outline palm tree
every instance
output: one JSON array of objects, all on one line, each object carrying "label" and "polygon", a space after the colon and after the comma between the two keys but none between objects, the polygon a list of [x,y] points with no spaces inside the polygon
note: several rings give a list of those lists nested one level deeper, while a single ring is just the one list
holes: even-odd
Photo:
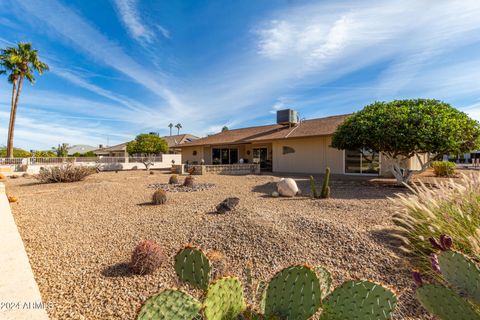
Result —
[{"label": "palm tree", "polygon": [[173,125],[171,122],[168,126],[170,130],[170,136],[172,136],[172,131]]},{"label": "palm tree", "polygon": [[12,99],[7,144],[7,157],[13,158],[13,149],[14,129],[18,104],[23,82],[25,78],[32,84],[36,81],[32,72],[37,71],[40,75],[49,69],[48,65],[40,61],[36,50],[32,49],[31,43],[20,43],[15,47],[11,47],[1,50],[0,58],[4,67],[10,72],[9,79],[13,86],[12,93]]},{"label": "palm tree", "polygon": [[175,126],[177,129],[177,134],[179,134],[179,132],[182,127],[183,126],[179,123],[178,122]]}]

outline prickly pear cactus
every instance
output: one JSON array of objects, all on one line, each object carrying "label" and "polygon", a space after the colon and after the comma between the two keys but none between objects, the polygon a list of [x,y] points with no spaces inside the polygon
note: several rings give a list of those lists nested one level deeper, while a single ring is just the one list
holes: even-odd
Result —
[{"label": "prickly pear cactus", "polygon": [[355,319],[360,320],[383,319],[390,319],[390,316],[395,307],[397,299],[393,292],[377,284],[366,281],[347,281],[333,291],[323,302],[323,311],[320,318],[322,320]]},{"label": "prickly pear cactus", "polygon": [[201,303],[191,296],[179,290],[170,289],[153,296],[148,299],[141,308],[136,320],[190,320],[195,318],[199,313],[202,307]]},{"label": "prickly pear cactus", "polygon": [[205,300],[203,305],[205,318],[208,320],[234,320],[245,311],[246,307],[243,291],[243,287],[241,281],[235,277],[224,277],[210,284],[208,288]]},{"label": "prickly pear cactus", "polygon": [[476,320],[480,319],[480,315],[476,313],[470,304],[459,296],[452,290],[442,285],[436,284],[426,284],[416,289],[416,296],[419,301],[426,310],[443,320],[450,320],[454,319],[459,320]]},{"label": "prickly pear cactus", "polygon": [[284,319],[307,320],[319,309],[321,301],[321,291],[318,277],[312,269],[306,266],[293,266],[284,269],[277,273],[269,283],[266,291],[265,304],[265,315],[268,319],[274,316]]},{"label": "prickly pear cactus", "polygon": [[332,288],[332,277],[329,271],[325,268],[321,266],[316,266],[315,271],[320,281],[320,286],[322,294],[321,297],[322,300],[329,294]]},{"label": "prickly pear cactus", "polygon": [[191,247],[186,247],[178,252],[175,258],[175,263],[174,265],[177,275],[181,281],[188,283],[197,288],[205,290],[207,289],[210,278],[210,266],[208,258],[201,250]]},{"label": "prickly pear cactus", "polygon": [[462,296],[472,300],[477,303],[480,303],[480,271],[475,263],[460,253],[448,250],[449,251],[442,251],[438,256],[438,261],[440,268],[440,270],[444,278],[450,285],[454,289]]}]

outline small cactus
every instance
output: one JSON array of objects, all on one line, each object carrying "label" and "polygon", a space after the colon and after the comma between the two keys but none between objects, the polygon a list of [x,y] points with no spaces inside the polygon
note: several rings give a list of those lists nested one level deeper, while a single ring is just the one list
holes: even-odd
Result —
[{"label": "small cactus", "polygon": [[321,192],[320,197],[325,199],[330,197],[330,188],[329,184],[330,172],[330,168],[328,167],[327,166],[324,178]]},{"label": "small cactus", "polygon": [[239,279],[235,277],[225,277],[220,279],[219,279],[209,285],[204,303],[204,314],[206,319],[236,319],[246,308],[243,285]]},{"label": "small cactus", "polygon": [[315,180],[314,180],[313,176],[310,176],[310,185],[312,197],[315,199],[318,198],[318,195],[315,184]]},{"label": "small cactus", "polygon": [[179,177],[175,174],[174,174],[170,176],[169,181],[168,183],[171,184],[177,184],[179,183],[178,178]]},{"label": "small cactus", "polygon": [[158,205],[166,203],[167,199],[167,196],[166,191],[162,190],[163,189],[159,189],[155,191],[152,196],[152,202],[154,205]]},{"label": "small cactus", "polygon": [[158,243],[152,240],[145,240],[138,244],[134,250],[132,254],[130,265],[131,270],[135,273],[140,275],[149,274],[156,270],[166,259],[162,249]]},{"label": "small cactus", "polygon": [[177,320],[192,319],[198,315],[202,307],[202,304],[190,295],[181,291],[173,289],[169,289],[149,298],[144,304],[140,310],[137,320],[150,320],[154,319],[161,320]]},{"label": "small cactus", "polygon": [[188,246],[178,252],[175,257],[175,263],[174,265],[176,273],[180,280],[200,289],[207,289],[210,278],[210,262],[206,255],[200,250],[196,248]]},{"label": "small cactus", "polygon": [[183,184],[184,187],[188,187],[192,188],[194,186],[195,178],[191,175],[190,175],[186,177]]}]

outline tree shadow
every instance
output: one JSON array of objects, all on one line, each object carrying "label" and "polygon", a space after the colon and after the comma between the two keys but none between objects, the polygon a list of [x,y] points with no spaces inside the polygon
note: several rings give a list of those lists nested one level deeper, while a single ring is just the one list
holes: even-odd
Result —
[{"label": "tree shadow", "polygon": [[403,245],[402,241],[398,238],[397,239],[396,234],[401,236],[401,232],[399,230],[392,228],[385,228],[378,230],[373,230],[369,232],[369,237],[375,242],[384,247],[388,249],[397,255],[403,257],[409,257],[410,255],[405,251],[401,249],[402,244]]},{"label": "tree shadow", "polygon": [[134,274],[131,270],[128,263],[118,263],[107,267],[102,271],[102,275],[106,277],[113,277],[111,278],[118,277],[130,277],[134,275]]}]

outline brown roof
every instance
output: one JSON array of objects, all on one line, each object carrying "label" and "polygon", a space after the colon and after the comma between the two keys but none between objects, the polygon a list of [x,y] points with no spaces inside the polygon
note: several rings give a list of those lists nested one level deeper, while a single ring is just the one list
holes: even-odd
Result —
[{"label": "brown roof", "polygon": [[337,127],[345,120],[348,115],[339,115],[315,119],[305,120],[294,126],[282,125],[277,124],[229,130],[225,131],[199,139],[189,143],[185,143],[177,147],[183,147],[205,145],[234,144],[239,144],[272,140],[298,138],[317,136],[331,135],[335,132]]},{"label": "brown roof", "polygon": [[124,143],[108,147],[102,148],[96,150],[92,150],[96,153],[111,152],[118,152],[125,151],[126,149],[126,145],[129,143],[127,142],[125,143]]},{"label": "brown roof", "polygon": [[165,136],[161,137],[168,143],[169,148],[176,147],[177,145],[196,140],[196,139],[200,139],[199,138],[193,135],[189,134],[181,134],[179,135]]}]

